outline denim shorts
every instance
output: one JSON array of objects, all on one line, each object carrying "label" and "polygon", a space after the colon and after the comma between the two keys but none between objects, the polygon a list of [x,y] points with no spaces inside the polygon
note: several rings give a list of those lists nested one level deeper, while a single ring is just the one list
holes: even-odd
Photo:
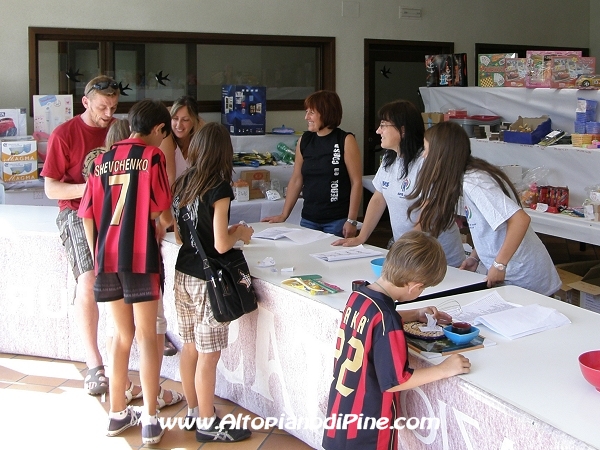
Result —
[{"label": "denim shorts", "polygon": [[340,237],[344,237],[343,232],[343,227],[347,220],[346,218],[336,220],[324,223],[319,223],[313,222],[301,217],[300,226],[312,229],[321,231],[325,233],[330,233]]}]

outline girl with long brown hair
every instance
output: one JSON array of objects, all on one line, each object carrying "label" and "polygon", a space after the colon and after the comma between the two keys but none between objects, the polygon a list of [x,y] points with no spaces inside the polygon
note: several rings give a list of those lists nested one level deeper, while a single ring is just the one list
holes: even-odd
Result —
[{"label": "girl with long brown hair", "polygon": [[420,209],[420,224],[422,229],[436,236],[452,223],[461,194],[464,200],[464,210],[474,244],[474,250],[459,268],[475,271],[480,261],[487,270],[487,283],[489,287],[505,284],[517,285],[545,295],[551,295],[560,288],[561,281],[546,248],[530,226],[530,218],[521,207],[516,190],[502,170],[486,161],[471,155],[470,140],[460,125],[450,122],[443,122],[427,130],[425,134],[425,160],[414,190],[409,197],[417,200],[409,208],[409,213],[414,209]]},{"label": "girl with long brown hair", "polygon": [[190,142],[188,160],[193,163],[176,181],[173,187],[173,211],[176,222],[175,235],[181,245],[175,267],[175,300],[180,334],[184,342],[181,354],[180,371],[184,393],[188,403],[188,424],[196,423],[196,438],[198,442],[213,441],[236,441],[248,438],[251,434],[248,430],[225,427],[219,431],[219,421],[214,408],[214,394],[216,379],[216,368],[222,349],[227,347],[229,323],[220,323],[215,320],[208,297],[206,277],[201,256],[197,252],[193,239],[181,212],[181,208],[186,206],[206,255],[214,258],[231,250],[238,239],[248,244],[254,229],[245,225],[228,226],[230,202],[234,197],[231,183],[233,164],[233,150],[229,132],[222,124],[209,123],[193,135]]}]

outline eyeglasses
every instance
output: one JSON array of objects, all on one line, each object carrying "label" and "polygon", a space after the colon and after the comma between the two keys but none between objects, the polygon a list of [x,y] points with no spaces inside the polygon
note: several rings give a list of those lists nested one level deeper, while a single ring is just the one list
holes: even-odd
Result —
[{"label": "eyeglasses", "polygon": [[115,90],[119,88],[119,84],[116,81],[112,80],[108,80],[106,81],[98,82],[91,86],[89,90],[85,93],[86,97],[92,90],[97,90],[102,91],[111,88]]},{"label": "eyeglasses", "polygon": [[391,124],[380,123],[379,126],[379,128],[391,127],[395,127],[395,125]]}]

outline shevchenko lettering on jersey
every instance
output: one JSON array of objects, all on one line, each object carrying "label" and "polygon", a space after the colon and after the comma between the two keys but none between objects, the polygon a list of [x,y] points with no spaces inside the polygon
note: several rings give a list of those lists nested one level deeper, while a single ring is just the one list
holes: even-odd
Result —
[{"label": "shevchenko lettering on jersey", "polygon": [[324,430],[323,447],[328,450],[369,449],[397,449],[397,433],[388,427],[381,429],[365,427],[365,420],[384,418],[389,418],[390,426],[400,416],[399,407],[399,392],[386,392],[386,390],[405,382],[411,377],[413,371],[408,365],[408,350],[404,335],[401,316],[396,312],[393,300],[386,296],[367,287],[363,287],[351,294],[345,307],[337,337],[333,379],[330,390],[327,413],[328,419],[348,414],[362,415],[362,430],[357,426],[357,422],[350,424],[346,429],[334,427]]},{"label": "shevchenko lettering on jersey", "polygon": [[108,151],[98,156],[94,161],[79,211],[81,217],[94,219],[97,232],[95,259],[96,274],[121,272],[140,273],[160,273],[160,252],[155,231],[155,224],[151,217],[152,213],[170,209],[171,197],[164,154],[159,148],[146,145],[141,139],[127,139],[116,144]]}]

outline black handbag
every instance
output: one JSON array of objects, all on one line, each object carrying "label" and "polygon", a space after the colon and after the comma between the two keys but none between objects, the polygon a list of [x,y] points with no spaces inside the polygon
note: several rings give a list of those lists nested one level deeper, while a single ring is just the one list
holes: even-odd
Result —
[{"label": "black handbag", "polygon": [[185,222],[195,243],[202,260],[207,282],[207,287],[211,306],[215,320],[219,322],[229,322],[237,319],[243,315],[257,309],[257,299],[253,288],[249,269],[242,251],[237,249],[233,249],[215,258],[208,257],[204,251],[188,210],[185,206],[179,210]]}]

